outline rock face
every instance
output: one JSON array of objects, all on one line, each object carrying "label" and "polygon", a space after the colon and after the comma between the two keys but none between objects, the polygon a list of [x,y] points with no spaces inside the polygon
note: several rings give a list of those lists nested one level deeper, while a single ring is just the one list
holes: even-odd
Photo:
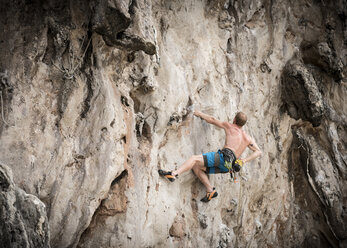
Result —
[{"label": "rock face", "polygon": [[[286,1],[245,0],[239,1],[216,0],[212,1],[189,0],[185,1],[117,0],[65,1],[14,1],[4,0],[0,8],[0,112],[0,159],[12,169],[14,181],[18,187],[39,198],[46,206],[50,229],[50,247],[347,247],[347,159],[346,155],[347,127],[346,80],[347,48],[347,2],[342,0],[316,1],[312,0]],[[191,115],[195,108],[224,121],[232,121],[235,113],[240,110],[248,114],[249,119],[245,129],[256,141],[263,152],[262,158],[245,164],[236,184],[226,175],[211,175],[210,180],[220,194],[207,205],[199,201],[206,190],[190,171],[171,184],[158,176],[157,169],[175,169],[192,155],[217,150],[223,146],[224,132]],[[33,236],[38,247],[46,245],[49,237],[44,231],[42,236]],[[13,213],[22,213],[24,205],[14,205]],[[29,234],[38,230],[22,227]],[[45,218],[41,229],[47,230]],[[11,222],[1,222],[5,227]]]},{"label": "rock face", "polygon": [[0,162],[0,165],[0,232],[1,247],[7,248],[8,247],[50,247],[49,225],[45,206],[37,197],[26,193],[14,185],[11,169]]}]

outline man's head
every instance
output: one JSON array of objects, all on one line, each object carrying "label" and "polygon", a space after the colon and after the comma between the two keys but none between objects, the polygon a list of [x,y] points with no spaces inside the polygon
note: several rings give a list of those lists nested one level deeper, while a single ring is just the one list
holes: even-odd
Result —
[{"label": "man's head", "polygon": [[241,127],[247,122],[247,117],[245,113],[241,112],[237,112],[237,113],[234,119],[233,123]]}]

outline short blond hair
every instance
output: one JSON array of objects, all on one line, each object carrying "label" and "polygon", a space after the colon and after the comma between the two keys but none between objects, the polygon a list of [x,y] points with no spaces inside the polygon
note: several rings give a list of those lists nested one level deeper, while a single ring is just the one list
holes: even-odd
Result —
[{"label": "short blond hair", "polygon": [[235,117],[235,124],[241,127],[247,122],[247,117],[245,113],[241,112],[237,112],[236,116]]}]

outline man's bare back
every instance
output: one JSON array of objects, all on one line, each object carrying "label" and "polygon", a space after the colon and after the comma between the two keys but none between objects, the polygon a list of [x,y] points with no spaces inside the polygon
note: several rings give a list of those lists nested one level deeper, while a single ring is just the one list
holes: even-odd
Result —
[{"label": "man's bare back", "polygon": [[195,115],[203,119],[209,123],[224,129],[226,135],[224,148],[228,148],[232,150],[235,154],[236,158],[240,159],[240,157],[247,147],[251,149],[253,152],[251,155],[243,159],[241,159],[243,163],[247,162],[261,155],[260,149],[254,141],[242,128],[242,127],[235,124],[235,117],[233,123],[225,122],[218,120],[211,116],[205,114],[199,111],[195,111],[194,115]]},{"label": "man's bare back", "polygon": [[232,150],[235,154],[238,159],[244,151],[251,143],[252,142],[250,136],[248,135],[240,128],[235,124],[226,123],[225,134],[226,132],[225,143],[224,148],[228,148]]}]

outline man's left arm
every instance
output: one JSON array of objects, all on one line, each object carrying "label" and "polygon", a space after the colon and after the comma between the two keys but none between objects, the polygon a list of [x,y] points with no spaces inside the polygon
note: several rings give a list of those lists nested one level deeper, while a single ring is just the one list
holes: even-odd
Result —
[{"label": "man's left arm", "polygon": [[253,152],[253,153],[244,159],[241,159],[243,162],[244,163],[248,162],[262,155],[262,153],[260,149],[253,139],[251,139],[250,144],[249,143],[248,148],[250,148]]},{"label": "man's left arm", "polygon": [[210,124],[212,124],[220,128],[226,129],[228,124],[226,123],[228,122],[223,122],[217,119],[212,116],[210,116],[199,111],[194,111],[194,115],[201,118]]}]

